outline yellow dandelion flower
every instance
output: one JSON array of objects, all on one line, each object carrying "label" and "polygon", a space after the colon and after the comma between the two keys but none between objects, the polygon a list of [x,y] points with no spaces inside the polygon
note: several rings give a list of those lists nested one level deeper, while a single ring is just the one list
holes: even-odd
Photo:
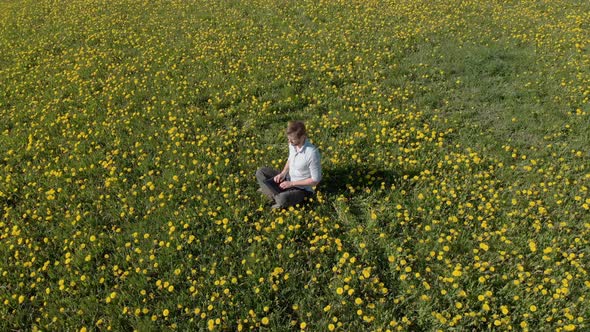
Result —
[{"label": "yellow dandelion flower", "polygon": [[564,331],[574,331],[576,330],[576,326],[573,324],[569,324],[564,326]]},{"label": "yellow dandelion flower", "polygon": [[533,241],[529,241],[529,247],[531,251],[531,252],[535,252],[537,251],[537,247],[535,242]]}]

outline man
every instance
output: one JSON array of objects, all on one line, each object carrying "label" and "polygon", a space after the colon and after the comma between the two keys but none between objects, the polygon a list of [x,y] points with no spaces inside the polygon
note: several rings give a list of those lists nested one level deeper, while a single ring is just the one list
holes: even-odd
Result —
[{"label": "man", "polygon": [[314,191],[313,187],[321,181],[322,175],[320,161],[320,154],[318,148],[308,141],[304,123],[300,121],[289,121],[286,132],[289,145],[289,157],[281,173],[268,167],[262,167],[257,170],[256,175],[260,189],[258,189],[276,203],[271,207],[275,209],[290,207],[302,202],[305,198],[313,195]]}]

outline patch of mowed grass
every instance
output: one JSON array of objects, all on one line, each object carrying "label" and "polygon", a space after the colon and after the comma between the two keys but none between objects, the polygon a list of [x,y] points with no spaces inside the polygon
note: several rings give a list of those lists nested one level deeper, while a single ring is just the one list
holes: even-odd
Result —
[{"label": "patch of mowed grass", "polygon": [[[573,0],[559,3],[388,1],[345,2],[289,1],[80,1],[3,2],[10,13],[1,29],[0,110],[0,205],[0,269],[4,282],[0,290],[1,329],[62,330],[254,329],[291,330],[405,330],[462,329],[582,330],[587,328],[588,264],[588,101],[589,59],[583,5]],[[305,119],[312,142],[321,148],[324,177],[313,200],[293,210],[272,211],[256,191],[254,172],[262,164],[282,168],[286,158],[285,123],[293,119]]]},{"label": "patch of mowed grass", "polygon": [[423,70],[424,75],[416,79],[427,89],[418,99],[422,106],[438,111],[440,115],[455,126],[462,126],[457,132],[461,137],[457,140],[465,146],[472,146],[477,143],[477,149],[501,149],[502,145],[509,144],[526,148],[533,146],[541,149],[547,134],[561,130],[568,122],[568,114],[552,99],[560,90],[559,85],[543,76],[544,66],[537,62],[535,48],[511,44],[505,41],[493,41],[464,45],[445,41],[435,47],[416,52],[406,59],[406,67],[418,63],[425,63],[432,67]]}]

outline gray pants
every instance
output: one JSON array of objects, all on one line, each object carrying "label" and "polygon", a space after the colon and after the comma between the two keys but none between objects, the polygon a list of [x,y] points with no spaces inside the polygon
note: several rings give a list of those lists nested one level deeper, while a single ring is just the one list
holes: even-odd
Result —
[{"label": "gray pants", "polygon": [[271,199],[275,201],[277,205],[284,208],[286,207],[293,206],[302,202],[306,197],[310,197],[314,194],[304,189],[296,188],[290,188],[276,195],[273,194],[273,193],[264,182],[264,180],[275,177],[281,172],[268,167],[260,167],[256,172],[256,177],[262,193]]}]

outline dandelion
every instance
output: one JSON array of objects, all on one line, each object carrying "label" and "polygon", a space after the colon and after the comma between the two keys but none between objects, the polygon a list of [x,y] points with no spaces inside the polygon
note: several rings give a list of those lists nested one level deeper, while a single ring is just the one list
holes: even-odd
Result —
[{"label": "dandelion", "polygon": [[531,252],[535,252],[537,251],[537,247],[535,242],[533,241],[529,241],[529,247],[531,251]]}]

